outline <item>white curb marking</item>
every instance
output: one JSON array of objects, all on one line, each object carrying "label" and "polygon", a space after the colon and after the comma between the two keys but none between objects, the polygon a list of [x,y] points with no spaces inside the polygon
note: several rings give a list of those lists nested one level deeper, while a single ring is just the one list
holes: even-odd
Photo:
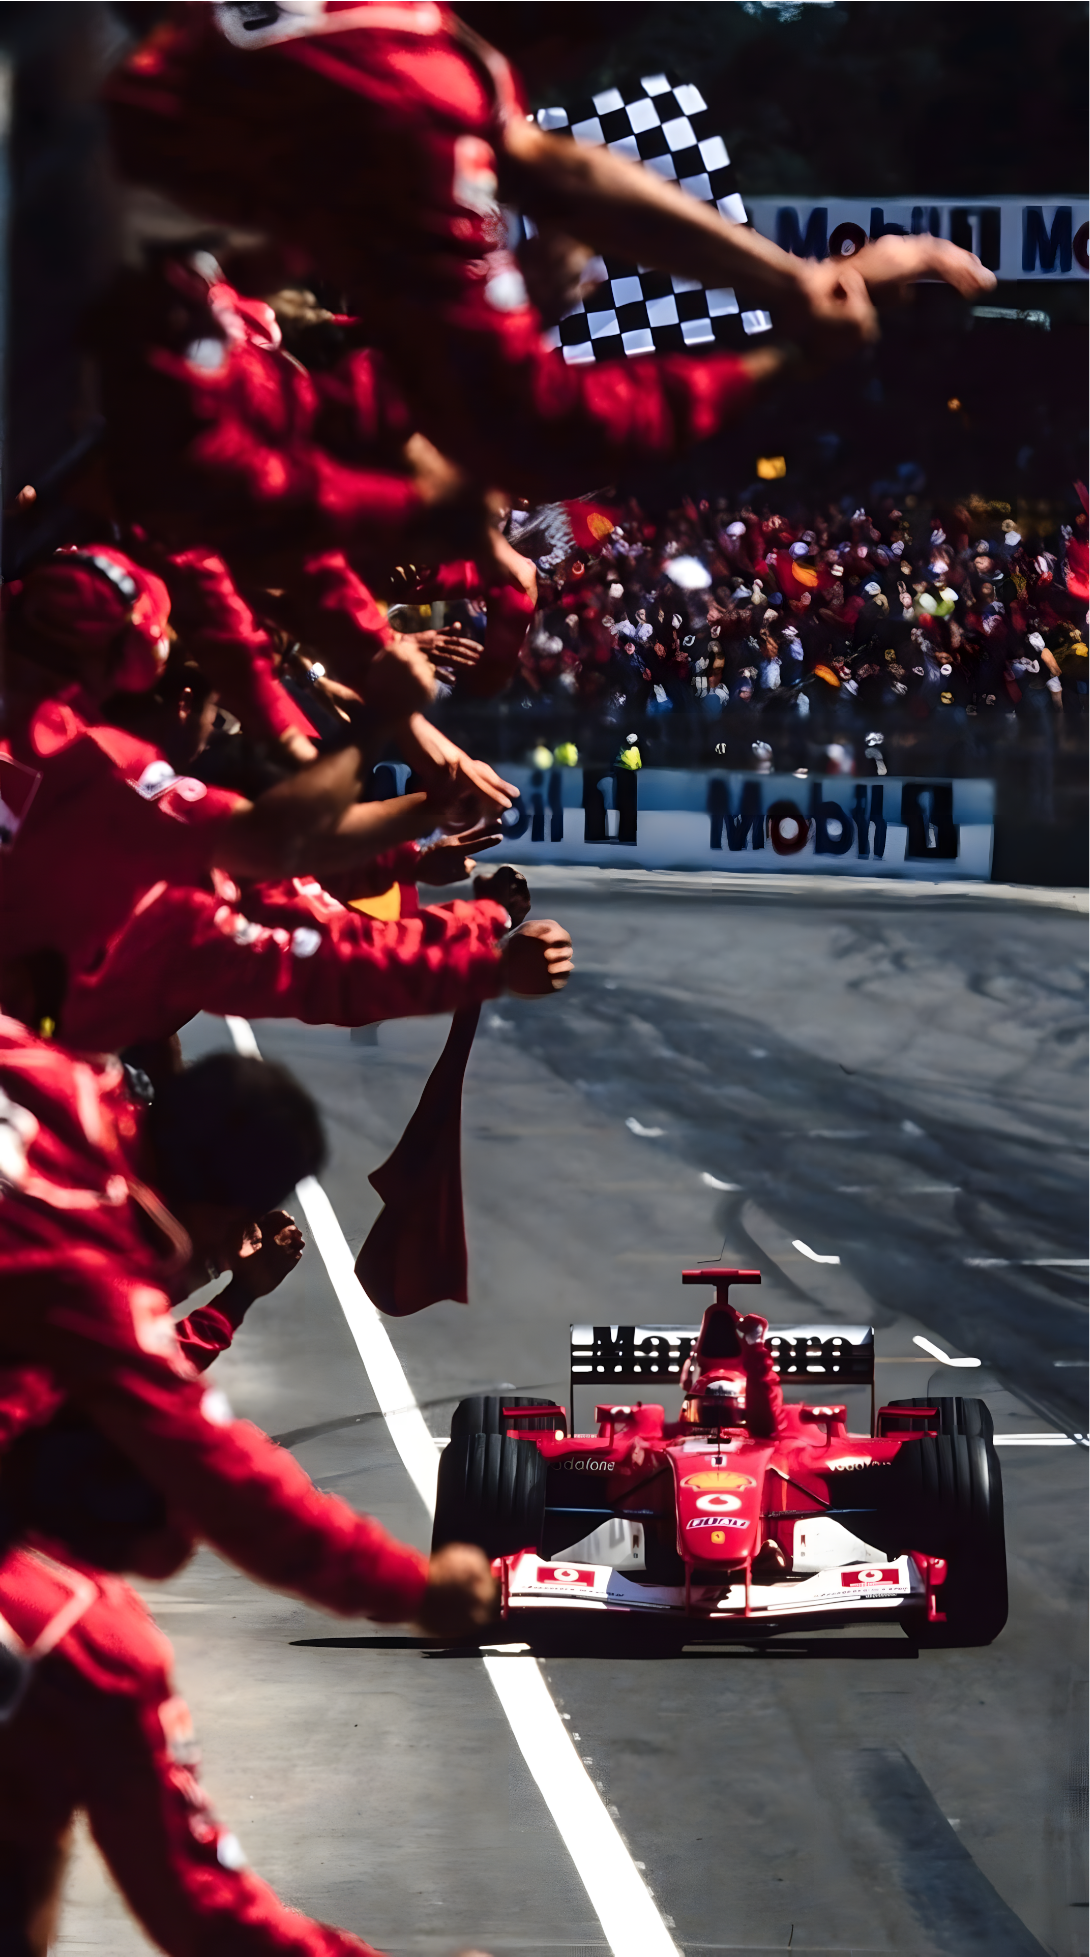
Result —
[{"label": "white curb marking", "polygon": [[801,1240],[792,1240],[792,1247],[801,1254],[810,1260],[818,1264],[829,1265],[839,1265],[841,1261],[839,1255],[823,1255],[816,1252]]},{"label": "white curb marking", "polygon": [[[679,1957],[678,1950],[607,1810],[580,1761],[536,1661],[524,1647],[496,1647],[483,1661],[515,1738],[581,1878],[614,1957]],[[301,1205],[398,1452],[430,1516],[434,1513],[439,1449],[425,1423],[381,1317],[356,1278],[352,1254],[324,1189],[309,1177],[297,1186]],[[228,1015],[226,1024],[237,1051],[260,1059],[260,1051],[248,1020]]]},{"label": "white curb marking", "polygon": [[942,1364],[951,1367],[967,1367],[972,1368],[981,1367],[982,1361],[977,1357],[951,1357],[936,1344],[922,1335],[913,1335],[913,1342]]}]

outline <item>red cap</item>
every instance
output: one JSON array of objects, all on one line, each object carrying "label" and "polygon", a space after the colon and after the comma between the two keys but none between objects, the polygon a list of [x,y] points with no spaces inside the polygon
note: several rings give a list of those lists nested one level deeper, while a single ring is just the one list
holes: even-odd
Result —
[{"label": "red cap", "polygon": [[27,575],[17,602],[21,623],[38,635],[77,653],[100,651],[125,634],[117,680],[119,689],[141,690],[154,684],[166,653],[170,598],[163,582],[112,546],[94,544],[77,548],[66,547]]}]

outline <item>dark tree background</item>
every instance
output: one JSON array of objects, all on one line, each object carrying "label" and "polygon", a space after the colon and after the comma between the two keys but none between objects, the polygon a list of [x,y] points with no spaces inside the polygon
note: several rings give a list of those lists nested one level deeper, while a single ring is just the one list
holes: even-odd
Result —
[{"label": "dark tree background", "polygon": [[658,5],[547,4],[483,4],[458,7],[475,28],[510,51],[524,72],[536,107],[562,99],[561,86],[599,88],[631,75],[670,69],[698,83],[718,118],[746,194],[768,195],[928,193],[938,195],[1075,192],[1087,186],[1087,6],[1080,0],[849,0],[849,4],[760,4],[760,0],[684,0]]}]

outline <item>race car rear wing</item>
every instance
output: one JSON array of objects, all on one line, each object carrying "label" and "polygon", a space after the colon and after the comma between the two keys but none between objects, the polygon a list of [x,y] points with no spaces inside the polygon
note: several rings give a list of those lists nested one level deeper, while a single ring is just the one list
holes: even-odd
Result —
[{"label": "race car rear wing", "polygon": [[[669,1324],[571,1326],[570,1369],[571,1428],[574,1433],[574,1392],[577,1385],[606,1386],[610,1389],[638,1386],[644,1388],[679,1383],[684,1365],[698,1340],[700,1327]],[[874,1332],[872,1326],[824,1325],[770,1326],[766,1339],[779,1376],[785,1384],[874,1386]]]}]

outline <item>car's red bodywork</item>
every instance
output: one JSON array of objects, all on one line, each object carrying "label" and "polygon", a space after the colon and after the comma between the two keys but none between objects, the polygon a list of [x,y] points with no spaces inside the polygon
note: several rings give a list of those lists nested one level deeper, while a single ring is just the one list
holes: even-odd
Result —
[{"label": "car's red bodywork", "polygon": [[[873,1491],[896,1456],[931,1426],[922,1408],[917,1433],[883,1433],[888,1424],[906,1426],[905,1416],[872,1412],[872,1434],[850,1434],[845,1401],[785,1404],[781,1385],[796,1381],[873,1385],[873,1336],[866,1327],[817,1326],[755,1334],[749,1351],[727,1293],[730,1282],[760,1282],[758,1273],[716,1269],[684,1274],[688,1282],[716,1283],[716,1303],[705,1312],[699,1334],[675,1326],[573,1328],[573,1380],[615,1377],[621,1385],[655,1377],[681,1384],[681,1418],[667,1419],[662,1403],[601,1403],[596,1408],[597,1432],[580,1436],[565,1409],[535,1404],[532,1424],[520,1407],[504,1408],[506,1431],[533,1442],[547,1465],[546,1538],[538,1547],[498,1559],[506,1615],[546,1608],[635,1611],[699,1620],[836,1621],[862,1613],[918,1614],[920,1623],[941,1623],[946,1561],[905,1544],[890,1554],[871,1539],[883,1533]],[[763,1411],[759,1421],[749,1411],[759,1397]]]}]

